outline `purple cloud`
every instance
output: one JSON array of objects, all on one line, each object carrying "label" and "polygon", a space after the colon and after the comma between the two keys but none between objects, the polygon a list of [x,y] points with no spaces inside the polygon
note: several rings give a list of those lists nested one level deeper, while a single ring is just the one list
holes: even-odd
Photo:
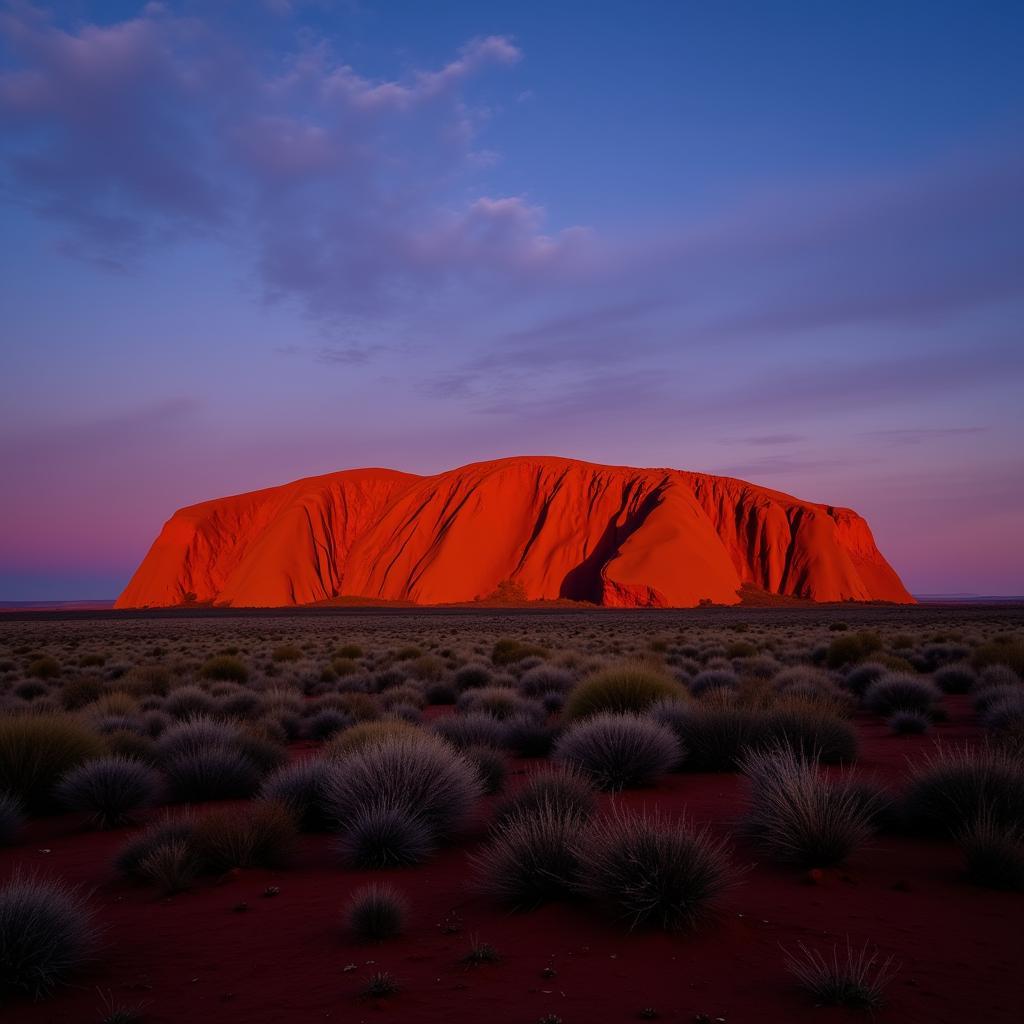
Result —
[{"label": "purple cloud", "polygon": [[203,29],[191,22],[145,17],[103,28],[87,25],[76,35],[63,32],[30,8],[0,14],[0,32],[19,65],[0,74],[0,122],[5,128],[4,160],[15,189],[42,215],[72,224],[82,243],[97,249],[133,250],[149,235],[177,230],[182,223],[209,229],[221,223],[226,213],[226,194],[204,167],[205,140],[195,126],[180,116],[180,106],[199,103],[196,85],[175,55],[178,50],[202,41]]},{"label": "purple cloud", "polygon": [[310,43],[272,72],[197,19],[174,17],[151,5],[139,18],[107,26],[86,25],[76,32],[65,31],[39,13],[23,7],[0,15],[0,29],[14,62],[0,73],[0,122],[7,131],[1,157],[13,191],[39,213],[71,227],[64,251],[113,266],[125,266],[144,255],[146,246],[188,232],[221,236],[255,250],[255,263],[269,295],[298,295],[319,315],[363,312],[427,290],[547,274],[572,259],[585,235],[578,231],[545,234],[543,209],[518,196],[466,196],[466,177],[482,159],[474,147],[479,115],[461,91],[490,68],[510,68],[522,55],[512,41],[499,35],[470,40],[445,66],[414,71],[403,80],[372,81],[336,59],[323,42]]}]

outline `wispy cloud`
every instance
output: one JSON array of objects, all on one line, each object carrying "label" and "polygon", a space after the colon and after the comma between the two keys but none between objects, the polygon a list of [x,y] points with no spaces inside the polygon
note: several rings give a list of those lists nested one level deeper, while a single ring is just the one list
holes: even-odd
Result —
[{"label": "wispy cloud", "polygon": [[277,347],[276,352],[281,355],[306,358],[322,365],[333,366],[363,366],[390,350],[389,346],[373,344],[345,343],[343,344],[309,345],[287,345]]},{"label": "wispy cloud", "polygon": [[866,431],[862,436],[876,442],[893,446],[908,445],[917,445],[931,441],[976,435],[988,432],[989,428],[985,426],[961,426],[957,427],[925,427],[890,429]]},{"label": "wispy cloud", "polygon": [[[831,471],[835,466],[835,457],[816,453],[804,455],[795,454],[787,455],[770,455],[727,464],[720,470],[724,475],[755,480],[771,480],[775,478],[792,479],[796,476],[806,476]],[[861,455],[852,459],[848,457],[844,460],[844,466],[848,469],[853,465],[863,467],[878,463],[880,459],[867,455]]]},{"label": "wispy cloud", "polygon": [[736,443],[758,447],[774,447],[791,445],[806,440],[805,435],[788,433],[776,433],[750,436],[732,440],[726,443]]},{"label": "wispy cloud", "polygon": [[249,52],[199,19],[176,17],[155,6],[133,20],[66,31],[34,8],[18,7],[0,15],[0,33],[13,58],[0,73],[0,124],[4,126],[3,164],[11,193],[71,230],[65,251],[116,268],[144,257],[148,247],[188,234],[219,237],[248,245],[269,294],[297,295],[321,315],[372,309],[457,282],[488,286],[500,279],[550,274],[572,254],[581,236],[578,232],[544,233],[544,210],[520,196],[466,196],[459,183],[475,166],[478,113],[462,91],[490,69],[510,68],[522,54],[506,36],[488,36],[469,41],[441,68],[415,70],[402,80],[372,80],[335,58],[324,41],[311,41],[271,74],[257,52]]}]

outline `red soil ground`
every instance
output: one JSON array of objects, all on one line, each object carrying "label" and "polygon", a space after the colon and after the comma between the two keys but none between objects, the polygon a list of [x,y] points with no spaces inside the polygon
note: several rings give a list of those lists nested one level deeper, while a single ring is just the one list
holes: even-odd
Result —
[{"label": "red soil ground", "polygon": [[[68,816],[34,823],[19,846],[0,852],[0,877],[19,864],[63,877],[93,890],[105,932],[98,958],[49,1001],[8,1003],[2,1019],[32,1024],[100,1021],[101,992],[119,1003],[144,1004],[147,1024],[211,1021],[228,1024],[310,1021],[532,1024],[551,1012],[568,1024],[631,1021],[648,1006],[664,1021],[724,1020],[728,1023],[864,1020],[862,1013],[816,1007],[783,970],[783,950],[801,941],[820,949],[869,940],[902,964],[877,1020],[917,1024],[996,1024],[1024,1019],[1022,897],[978,888],[965,881],[960,857],[951,843],[884,836],[815,883],[797,869],[755,863],[728,900],[718,921],[689,936],[626,932],[581,906],[555,904],[528,913],[506,914],[472,891],[468,856],[484,836],[486,808],[473,835],[420,868],[384,873],[342,871],[333,863],[327,836],[305,836],[293,867],[280,871],[245,871],[162,901],[151,890],[119,880],[109,864],[128,832],[86,833]],[[652,790],[628,792],[620,799],[631,808],[651,804],[727,831],[743,809],[743,781],[734,775],[676,774]],[[382,945],[356,945],[341,929],[340,908],[354,886],[385,877],[408,895],[412,922],[405,937]],[[909,757],[930,747],[930,737],[892,737],[880,722],[863,718],[860,770],[897,785]],[[387,970],[402,980],[403,991],[388,1000],[363,1000],[358,991],[374,970]],[[965,698],[949,697],[950,721],[936,730],[947,741],[975,735]],[[471,969],[458,964],[472,937],[491,943],[502,953],[501,963]],[[737,862],[753,865],[755,853],[737,841]],[[261,895],[272,884],[281,890],[273,899]]]}]

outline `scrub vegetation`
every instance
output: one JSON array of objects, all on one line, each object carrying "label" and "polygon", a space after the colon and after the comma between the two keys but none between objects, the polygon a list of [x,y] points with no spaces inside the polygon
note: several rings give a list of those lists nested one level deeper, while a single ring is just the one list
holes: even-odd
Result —
[{"label": "scrub vegetation", "polygon": [[[12,617],[0,623],[0,878],[0,995],[25,1020],[90,1019],[89,991],[115,994],[131,971],[147,973],[137,1018],[183,1019],[200,1011],[176,980],[219,958],[272,968],[276,957],[331,983],[342,1015],[375,1000],[412,1020],[440,982],[452,998],[482,985],[500,1022],[552,1018],[552,992],[567,993],[554,1016],[567,1020],[648,1018],[708,1018],[732,985],[737,941],[769,1019],[801,1019],[792,977],[814,1000],[875,1013],[884,1001],[910,1020],[928,1010],[897,968],[940,934],[939,922],[956,921],[958,958],[980,938],[1011,933],[1012,902],[1024,886],[1024,632],[1016,610],[702,608],[688,612],[392,612],[345,610],[220,615],[216,610],[134,616]],[[662,967],[683,952],[705,987],[669,986]],[[152,929],[169,954],[142,965],[148,947],[133,948],[131,928]],[[978,954],[976,988],[997,991],[999,965]],[[309,1017],[325,1014],[312,985],[294,992]],[[955,1002],[960,989],[939,969],[927,985]],[[512,1010],[524,971],[533,978],[528,1011]],[[583,974],[594,1000],[574,1010]],[[243,993],[237,1014],[259,1015]]]}]

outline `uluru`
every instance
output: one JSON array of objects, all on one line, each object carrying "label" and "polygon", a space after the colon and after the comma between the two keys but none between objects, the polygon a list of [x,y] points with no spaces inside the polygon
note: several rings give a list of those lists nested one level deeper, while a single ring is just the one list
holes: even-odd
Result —
[{"label": "uluru", "polygon": [[556,457],[518,457],[472,464],[428,477],[379,468],[346,470],[189,506],[173,513],[116,603],[117,608],[167,607],[188,604],[246,607],[294,606],[345,598],[430,605],[478,601],[506,590],[530,601],[566,599],[613,607],[692,607],[703,603],[738,604],[744,589],[815,602],[873,601],[913,604],[913,599],[877,547],[866,520],[850,509],[807,501],[737,479],[671,469],[609,466]]}]

